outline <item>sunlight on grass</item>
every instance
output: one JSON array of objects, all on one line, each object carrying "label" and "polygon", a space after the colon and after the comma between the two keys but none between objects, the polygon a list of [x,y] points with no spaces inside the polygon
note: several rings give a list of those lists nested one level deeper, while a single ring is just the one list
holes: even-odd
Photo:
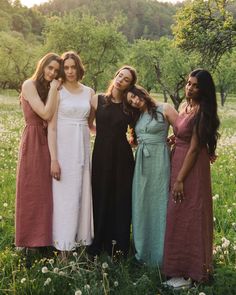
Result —
[{"label": "sunlight on grass", "polygon": [[[150,268],[138,265],[133,261],[132,254],[125,262],[119,257],[112,257],[102,256],[94,260],[90,259],[85,253],[84,247],[79,247],[71,256],[66,264],[61,262],[56,252],[51,249],[37,254],[30,253],[26,255],[22,252],[14,250],[14,218],[15,184],[16,167],[19,141],[24,124],[18,98],[10,93],[0,93],[1,116],[0,123],[0,233],[0,294],[13,294],[20,295],[29,294],[38,295],[55,294],[66,295],[73,294],[77,295],[88,294],[97,295],[104,294],[139,295],[176,294],[172,290],[167,290],[161,286],[161,279],[158,268]],[[214,241],[214,260],[215,270],[212,282],[207,285],[198,285],[191,289],[179,291],[178,294],[198,294],[215,295],[234,294],[236,287],[235,267],[236,263],[236,193],[235,189],[236,153],[236,99],[231,97],[224,108],[219,107],[219,113],[221,120],[221,136],[217,150],[218,159],[212,166],[213,197],[215,234]]]}]

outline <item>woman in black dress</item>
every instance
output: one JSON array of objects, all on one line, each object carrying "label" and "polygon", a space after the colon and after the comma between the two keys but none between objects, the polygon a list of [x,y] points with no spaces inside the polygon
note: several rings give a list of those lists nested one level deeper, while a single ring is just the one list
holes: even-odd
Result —
[{"label": "woman in black dress", "polygon": [[126,256],[129,250],[130,234],[131,212],[132,181],[134,165],[134,159],[130,145],[127,140],[126,134],[128,125],[132,122],[132,116],[126,113],[123,105],[124,93],[128,88],[136,83],[137,78],[135,69],[129,66],[124,66],[118,70],[106,93],[94,96],[91,102],[91,116],[90,127],[93,128],[93,119],[96,118],[96,136],[92,159],[92,183],[93,201],[94,223],[94,237],[93,244],[89,247],[88,252],[93,255],[99,255],[101,251],[106,251],[109,255],[120,254]]}]

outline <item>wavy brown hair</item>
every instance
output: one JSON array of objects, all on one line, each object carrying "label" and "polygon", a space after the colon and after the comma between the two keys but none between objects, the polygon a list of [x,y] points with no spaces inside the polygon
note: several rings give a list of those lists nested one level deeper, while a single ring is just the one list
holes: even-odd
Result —
[{"label": "wavy brown hair", "polygon": [[81,59],[80,56],[73,51],[69,51],[64,53],[63,53],[61,57],[62,59],[62,71],[61,75],[63,80],[65,81],[65,79],[64,64],[67,59],[73,59],[75,63],[76,70],[77,76],[77,81],[81,81],[83,79],[85,71],[85,69]]},{"label": "wavy brown hair", "polygon": [[[114,79],[118,76],[121,71],[126,69],[127,70],[129,71],[132,77],[132,80],[129,87],[132,87],[137,81],[137,74],[135,68],[132,68],[134,67],[128,65],[124,65],[116,72],[114,77],[112,81],[111,81],[105,94],[106,103],[108,106],[111,102],[112,96],[112,92]],[[122,98],[125,98],[125,94],[124,97]]]},{"label": "wavy brown hair", "polygon": [[61,60],[60,56],[54,53],[49,53],[40,59],[38,63],[35,71],[31,78],[35,83],[36,88],[39,95],[44,104],[46,103],[47,98],[49,90],[50,84],[50,82],[46,81],[44,78],[44,73],[45,67],[49,65],[52,61],[56,61],[61,67]]}]

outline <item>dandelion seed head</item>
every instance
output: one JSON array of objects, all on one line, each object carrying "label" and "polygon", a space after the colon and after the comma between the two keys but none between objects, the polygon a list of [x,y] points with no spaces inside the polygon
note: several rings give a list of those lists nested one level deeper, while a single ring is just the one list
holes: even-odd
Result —
[{"label": "dandelion seed head", "polygon": [[44,281],[44,286],[49,285],[51,282],[51,278],[47,278],[45,282]]},{"label": "dandelion seed head", "polygon": [[82,295],[82,291],[80,290],[76,290],[74,295]]},{"label": "dandelion seed head", "polygon": [[118,281],[114,281],[114,286],[117,287],[118,287],[119,284]]},{"label": "dandelion seed head", "polygon": [[46,266],[42,267],[42,271],[41,269],[42,273],[47,273],[48,272],[48,268]]},{"label": "dandelion seed head", "polygon": [[54,274],[55,273],[59,273],[59,267],[58,269],[57,267],[53,269]]},{"label": "dandelion seed head", "polygon": [[85,290],[90,290],[90,285],[88,284],[87,283],[84,287]]},{"label": "dandelion seed head", "polygon": [[109,268],[108,267],[108,263],[104,262],[102,264],[102,268],[105,269]]}]

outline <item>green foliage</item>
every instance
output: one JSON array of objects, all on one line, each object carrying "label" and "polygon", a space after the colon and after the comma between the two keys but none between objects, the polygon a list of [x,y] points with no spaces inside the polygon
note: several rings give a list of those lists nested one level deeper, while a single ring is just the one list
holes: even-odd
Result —
[{"label": "green foliage", "polygon": [[127,43],[126,39],[123,34],[118,32],[118,28],[122,20],[116,19],[111,23],[106,22],[101,22],[94,17],[86,15],[81,15],[77,13],[71,13],[61,18],[55,17],[51,18],[46,27],[45,31],[46,47],[45,51],[51,50],[62,53],[63,51],[73,50],[79,53],[86,68],[86,73],[85,82],[96,90],[104,88],[105,86],[103,81],[108,81],[113,76],[114,68],[123,56]]},{"label": "green foliage", "polygon": [[66,1],[60,0],[53,0],[48,3],[44,3],[37,8],[40,11],[44,14],[61,16],[65,13],[71,12],[78,8],[81,12],[95,16],[100,20],[111,22],[116,18],[121,15],[127,20],[122,26],[120,30],[127,38],[130,41],[141,37],[153,39],[157,39],[164,35],[171,35],[170,27],[173,22],[173,16],[176,10],[176,6],[165,3],[159,3],[158,1],[136,0],[118,0],[120,1],[112,0],[88,0],[90,1],[82,0],[70,0]]},{"label": "green foliage", "polygon": [[227,53],[223,55],[216,69],[215,74],[215,82],[220,93],[221,99],[221,105],[223,106],[226,100],[227,96],[229,92],[235,93],[236,91],[235,81],[236,79],[236,50],[233,50],[232,54]]},{"label": "green foliage", "polygon": [[139,82],[150,91],[152,89],[163,93],[166,101],[168,96],[172,101],[177,109],[184,97],[183,94],[183,88],[185,84],[185,80],[192,67],[197,65],[197,59],[185,54],[179,48],[174,47],[173,40],[163,37],[158,41],[147,40],[141,39],[136,41],[130,49],[130,62],[135,65],[138,71]]},{"label": "green foliage", "polygon": [[37,51],[33,45],[30,46],[25,40],[21,34],[15,32],[9,33],[4,32],[0,32],[0,84],[1,88],[10,88],[15,89],[19,91],[21,83],[32,74],[32,71],[35,66],[35,59]]},{"label": "green foliage", "polygon": [[215,0],[211,1],[198,0],[194,1],[187,1],[185,6],[176,13],[176,23],[173,27],[173,31],[175,36],[175,41],[178,46],[189,52],[195,51],[200,53],[201,57],[201,62],[202,64],[214,69],[217,65],[220,59],[223,54],[230,51],[236,44],[236,29],[235,25],[236,23],[231,12],[227,9],[227,5],[232,1],[226,0]]}]

